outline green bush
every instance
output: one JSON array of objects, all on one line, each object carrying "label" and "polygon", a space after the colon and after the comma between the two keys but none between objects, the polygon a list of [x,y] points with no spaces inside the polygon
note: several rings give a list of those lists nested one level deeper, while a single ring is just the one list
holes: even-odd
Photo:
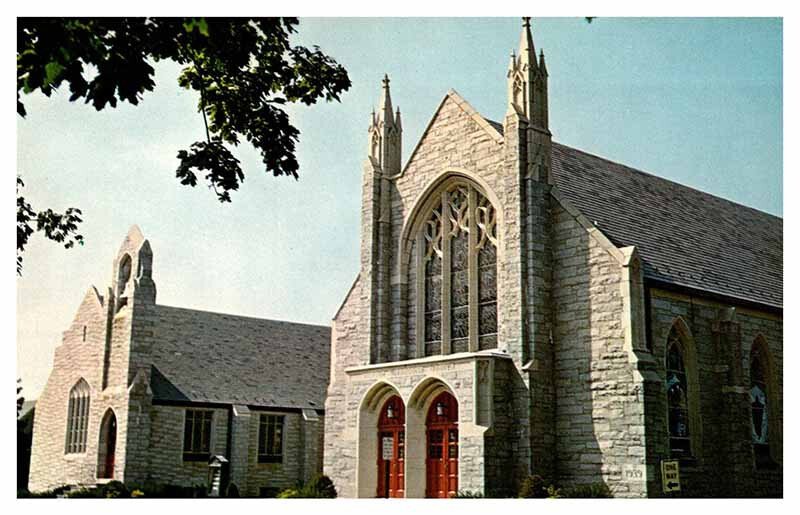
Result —
[{"label": "green bush", "polygon": [[561,489],[561,497],[570,498],[611,498],[613,496],[608,486],[602,482],[597,483],[585,484],[580,484]]},{"label": "green bush", "polygon": [[281,499],[294,498],[337,498],[337,492],[333,483],[329,477],[324,475],[320,475],[311,480],[307,485],[299,485],[295,488],[286,489],[278,493],[277,497]]},{"label": "green bush", "polygon": [[143,497],[152,498],[193,498],[206,496],[206,487],[202,485],[186,486],[177,485],[165,483],[159,483],[151,481],[147,481],[142,484],[132,485],[130,490],[138,490]]},{"label": "green bush", "polygon": [[68,498],[97,498],[101,497],[99,489],[95,488],[88,488],[82,487],[77,489],[68,491],[65,496]]},{"label": "green bush", "polygon": [[530,475],[522,483],[519,490],[519,498],[547,498],[548,496],[547,486],[543,478],[538,475]]},{"label": "green bush", "polygon": [[484,498],[485,496],[480,491],[462,490],[458,490],[455,495],[451,496],[453,498],[466,498],[470,499],[475,498]]},{"label": "green bush", "polygon": [[107,483],[100,488],[101,497],[106,498],[128,498],[130,495],[128,490],[124,484],[118,480],[114,480]]}]

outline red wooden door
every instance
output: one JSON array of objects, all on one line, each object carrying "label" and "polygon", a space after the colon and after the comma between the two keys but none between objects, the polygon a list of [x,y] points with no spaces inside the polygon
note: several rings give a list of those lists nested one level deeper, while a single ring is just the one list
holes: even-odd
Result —
[{"label": "red wooden door", "polygon": [[445,391],[437,397],[430,406],[426,421],[427,430],[426,465],[426,497],[433,498],[448,498],[456,494],[458,487],[458,405],[454,397]]},{"label": "red wooden door", "polygon": [[378,443],[377,470],[378,476],[376,497],[388,498],[404,498],[404,460],[405,456],[404,409],[402,400],[397,396],[393,396],[383,405],[378,425]]}]

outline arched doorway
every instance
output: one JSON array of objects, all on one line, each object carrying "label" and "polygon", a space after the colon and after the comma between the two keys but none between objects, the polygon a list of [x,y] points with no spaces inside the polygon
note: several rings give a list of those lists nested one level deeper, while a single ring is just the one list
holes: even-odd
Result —
[{"label": "arched doorway", "polygon": [[383,404],[378,421],[377,490],[376,496],[386,498],[401,498],[405,496],[404,462],[405,458],[405,411],[402,399],[398,395],[393,395]]},{"label": "arched doorway", "polygon": [[97,477],[101,479],[109,479],[114,477],[115,454],[117,430],[117,422],[114,412],[108,408],[103,418],[100,430],[100,437],[98,449],[98,469]]},{"label": "arched doorway", "polygon": [[442,392],[434,399],[429,408],[426,419],[426,498],[448,498],[456,494],[458,490],[458,403],[450,392]]}]

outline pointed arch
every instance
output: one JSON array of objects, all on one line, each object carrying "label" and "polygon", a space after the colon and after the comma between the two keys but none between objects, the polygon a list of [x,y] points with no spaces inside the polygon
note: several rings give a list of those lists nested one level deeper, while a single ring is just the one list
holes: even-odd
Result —
[{"label": "pointed arch", "polygon": [[109,407],[105,412],[102,418],[99,435],[98,450],[97,473],[97,478],[113,478],[114,474],[116,450],[117,432],[117,419],[114,410]]},{"label": "pointed arch", "polygon": [[67,429],[66,434],[65,453],[69,454],[76,453],[85,453],[86,447],[90,409],[90,404],[91,390],[88,384],[84,378],[80,378],[73,386],[70,390],[68,400]]},{"label": "pointed arch", "polygon": [[413,207],[401,234],[400,272],[408,301],[408,347],[415,349],[409,355],[417,357],[475,351],[497,347],[497,263],[502,261],[498,227],[502,227],[502,211],[498,199],[481,178],[465,171],[451,169],[430,182]]},{"label": "pointed arch", "polygon": [[[436,413],[436,403],[441,401],[446,408],[446,413],[439,414],[444,416],[455,431],[455,439],[448,444],[453,448],[457,458],[459,443],[457,428],[460,422],[469,422],[461,419],[465,411],[461,409],[462,403],[449,383],[437,376],[428,376],[420,381],[410,393],[406,412],[407,436],[406,480],[407,497],[421,498],[431,495],[429,458],[430,450],[429,445],[431,413]],[[439,458],[444,459],[448,451],[446,447]],[[458,469],[457,459],[451,464],[455,467],[454,472]],[[442,433],[447,436],[448,431]]]},{"label": "pointed arch", "polygon": [[667,415],[667,431],[671,457],[695,457],[701,447],[702,429],[699,408],[699,382],[695,342],[690,328],[682,317],[677,317],[673,322],[667,337],[664,360],[665,366],[665,391]]},{"label": "pointed arch", "polygon": [[[380,430],[381,415],[387,416],[389,400],[394,402],[393,409],[397,413],[404,410],[404,401],[396,386],[386,381],[379,381],[369,386],[360,400],[357,418],[357,429],[358,433],[357,450],[356,491],[359,498],[374,498],[379,489],[378,475],[376,469],[376,463],[380,468],[382,464],[378,453],[381,443],[378,437]],[[399,463],[393,463],[392,466],[399,467]]]},{"label": "pointed arch", "polygon": [[748,363],[750,386],[749,390],[751,423],[751,437],[756,467],[768,467],[777,462],[780,455],[778,448],[781,440],[779,413],[779,402],[777,398],[777,387],[774,362],[766,338],[760,333],[754,340],[751,346]]}]

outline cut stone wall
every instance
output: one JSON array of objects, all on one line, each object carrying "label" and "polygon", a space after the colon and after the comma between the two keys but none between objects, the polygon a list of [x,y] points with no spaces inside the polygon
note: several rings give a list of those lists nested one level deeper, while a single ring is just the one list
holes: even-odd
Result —
[{"label": "cut stone wall", "polygon": [[[115,412],[117,423],[117,439],[115,477],[123,477],[127,426],[128,395],[125,384],[110,384],[106,389],[102,388],[106,340],[106,311],[108,296],[102,299],[92,287],[84,298],[69,329],[64,332],[62,343],[55,350],[53,369],[37,402],[32,445],[29,489],[36,492],[69,484],[96,484],[100,427],[103,415],[110,408]],[[66,454],[67,414],[70,390],[82,377],[90,386],[90,408],[87,432],[86,452]],[[117,351],[112,362],[111,370],[121,370],[122,375],[127,373],[126,360],[127,348],[122,342],[129,338],[129,315],[121,312],[115,320],[115,328],[110,346]],[[84,341],[84,326],[87,337]]]},{"label": "cut stone wall", "polygon": [[782,496],[782,465],[779,459],[774,469],[756,469],[751,440],[749,357],[753,342],[760,336],[767,342],[774,367],[778,413],[771,414],[770,422],[780,428],[777,441],[770,442],[775,446],[773,456],[782,457],[783,353],[782,316],[739,307],[732,318],[731,342],[726,348],[719,343],[720,322],[728,318],[731,305],[708,299],[655,289],[650,289],[650,342],[658,375],[662,378],[661,389],[649,399],[647,427],[648,448],[652,447],[651,465],[656,471],[649,485],[650,496],[663,496],[659,467],[661,460],[670,458],[666,414],[666,396],[664,384],[667,336],[678,317],[689,327],[697,358],[700,432],[692,436],[694,459],[680,461],[681,493],[669,495],[684,497],[723,497]]},{"label": "cut stone wall", "polygon": [[638,497],[646,496],[644,419],[640,382],[626,350],[623,329],[622,266],[615,256],[568,212],[560,205],[554,208],[553,242],[553,294],[555,359],[554,370],[557,403],[555,409],[556,431],[556,482],[562,486],[605,481],[615,496]]}]

